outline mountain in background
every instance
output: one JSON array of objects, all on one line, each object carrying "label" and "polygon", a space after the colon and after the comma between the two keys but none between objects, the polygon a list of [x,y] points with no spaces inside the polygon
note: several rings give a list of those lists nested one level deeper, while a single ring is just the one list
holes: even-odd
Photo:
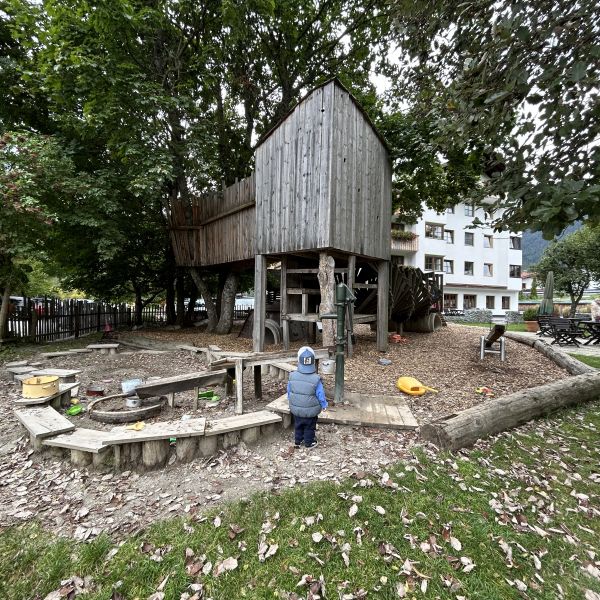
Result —
[{"label": "mountain in background", "polygon": [[[545,249],[552,241],[543,239],[541,232],[524,231],[522,237],[522,254],[523,266],[525,270],[535,264],[539,261]],[[568,227],[555,239],[559,239],[576,231],[583,225],[579,222]]]}]

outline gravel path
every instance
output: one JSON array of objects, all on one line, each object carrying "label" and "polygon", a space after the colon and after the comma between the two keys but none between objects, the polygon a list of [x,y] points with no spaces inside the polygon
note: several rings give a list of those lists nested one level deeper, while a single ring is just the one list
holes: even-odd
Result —
[{"label": "gravel path", "polygon": [[[0,377],[0,403],[4,416],[0,424],[0,527],[36,518],[57,533],[88,539],[105,530],[118,540],[159,519],[177,515],[199,515],[208,507],[262,490],[274,493],[283,488],[316,480],[341,480],[351,475],[360,476],[407,457],[417,440],[416,433],[328,425],[319,427],[317,449],[294,451],[289,430],[249,447],[242,444],[205,461],[197,460],[187,465],[174,464],[146,475],[134,472],[108,473],[74,469],[68,462],[32,453],[21,427],[12,414],[11,402],[20,390],[2,373]],[[487,384],[498,396],[565,377],[566,373],[536,351],[512,341],[507,341],[507,362],[502,364],[493,356],[480,363],[478,356],[478,340],[482,330],[452,325],[432,335],[406,334],[407,343],[392,345],[386,356],[393,364],[379,366],[374,336],[367,327],[360,329],[355,356],[347,362],[346,387],[353,391],[401,396],[394,386],[397,377],[409,374],[440,391],[408,401],[419,422],[427,421],[485,401],[473,389]],[[115,356],[81,354],[46,362],[46,366],[81,369],[82,393],[90,383],[104,383],[107,394],[119,391],[121,379],[161,377],[205,369],[203,359],[183,351],[155,354],[127,350]],[[251,350],[251,341],[231,336],[208,336],[197,331],[147,331],[134,334],[162,343],[217,344],[224,349],[242,351]],[[248,410],[257,409],[285,392],[285,382],[263,377],[264,401],[247,401]],[[191,394],[177,394],[177,407],[163,412],[159,419],[179,418],[184,414],[193,414]],[[233,402],[224,400],[216,409],[201,409],[201,413],[212,418],[233,414]],[[73,418],[79,426],[103,427],[85,416]],[[245,397],[252,398],[251,376],[245,380]],[[333,385],[333,377],[326,376],[326,384]]]}]

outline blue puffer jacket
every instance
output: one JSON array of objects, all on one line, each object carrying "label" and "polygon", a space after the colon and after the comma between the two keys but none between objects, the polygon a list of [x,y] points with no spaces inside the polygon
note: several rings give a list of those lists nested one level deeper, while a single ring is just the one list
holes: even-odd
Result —
[{"label": "blue puffer jacket", "polygon": [[321,405],[316,396],[316,392],[317,386],[320,381],[319,375],[315,373],[309,374],[303,374],[297,371],[293,371],[289,377],[289,404],[291,413],[295,416],[305,418],[309,418],[316,417],[321,411]]}]

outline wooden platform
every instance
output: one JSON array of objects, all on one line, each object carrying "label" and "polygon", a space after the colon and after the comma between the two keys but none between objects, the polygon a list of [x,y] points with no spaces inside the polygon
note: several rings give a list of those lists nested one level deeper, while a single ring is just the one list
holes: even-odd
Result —
[{"label": "wooden platform", "polygon": [[240,431],[244,429],[263,426],[281,422],[282,418],[280,415],[270,411],[259,411],[225,418],[209,422],[205,434],[207,437],[226,433],[234,431]]},{"label": "wooden platform", "polygon": [[39,440],[52,436],[74,431],[75,427],[70,421],[50,406],[43,407],[23,408],[14,411],[16,417],[28,431],[34,448],[39,448]]},{"label": "wooden platform", "polygon": [[[378,396],[355,394],[346,392],[345,397],[349,405],[331,407],[319,415],[319,423],[332,423],[348,425],[386,428],[400,430],[413,430],[417,428],[418,424],[412,413],[402,398],[395,396]],[[286,393],[267,405],[268,409],[281,414],[291,414]]]},{"label": "wooden platform", "polygon": [[105,445],[110,445],[143,442],[159,440],[168,440],[170,438],[181,438],[201,436],[205,435],[206,419],[202,417],[194,419],[162,422],[154,423],[146,426],[140,431],[129,429],[124,426],[116,427],[110,430],[110,438],[106,440]]},{"label": "wooden platform", "polygon": [[111,436],[111,432],[82,428],[77,428],[71,433],[59,435],[42,441],[43,445],[62,448],[95,454],[107,450]]},{"label": "wooden platform", "polygon": [[60,408],[61,404],[68,405],[70,402],[71,390],[79,386],[79,382],[73,383],[59,383],[59,391],[55,394],[44,397],[31,399],[29,398],[23,398],[17,399],[13,402],[15,406],[32,406],[50,404],[56,408]]}]

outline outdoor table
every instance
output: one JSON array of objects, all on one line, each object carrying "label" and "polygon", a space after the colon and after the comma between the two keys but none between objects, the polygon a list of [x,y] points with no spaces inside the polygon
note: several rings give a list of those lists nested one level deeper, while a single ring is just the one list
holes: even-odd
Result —
[{"label": "outdoor table", "polygon": [[580,324],[584,326],[590,335],[590,337],[584,343],[584,345],[595,344],[600,344],[600,321],[584,321]]}]

